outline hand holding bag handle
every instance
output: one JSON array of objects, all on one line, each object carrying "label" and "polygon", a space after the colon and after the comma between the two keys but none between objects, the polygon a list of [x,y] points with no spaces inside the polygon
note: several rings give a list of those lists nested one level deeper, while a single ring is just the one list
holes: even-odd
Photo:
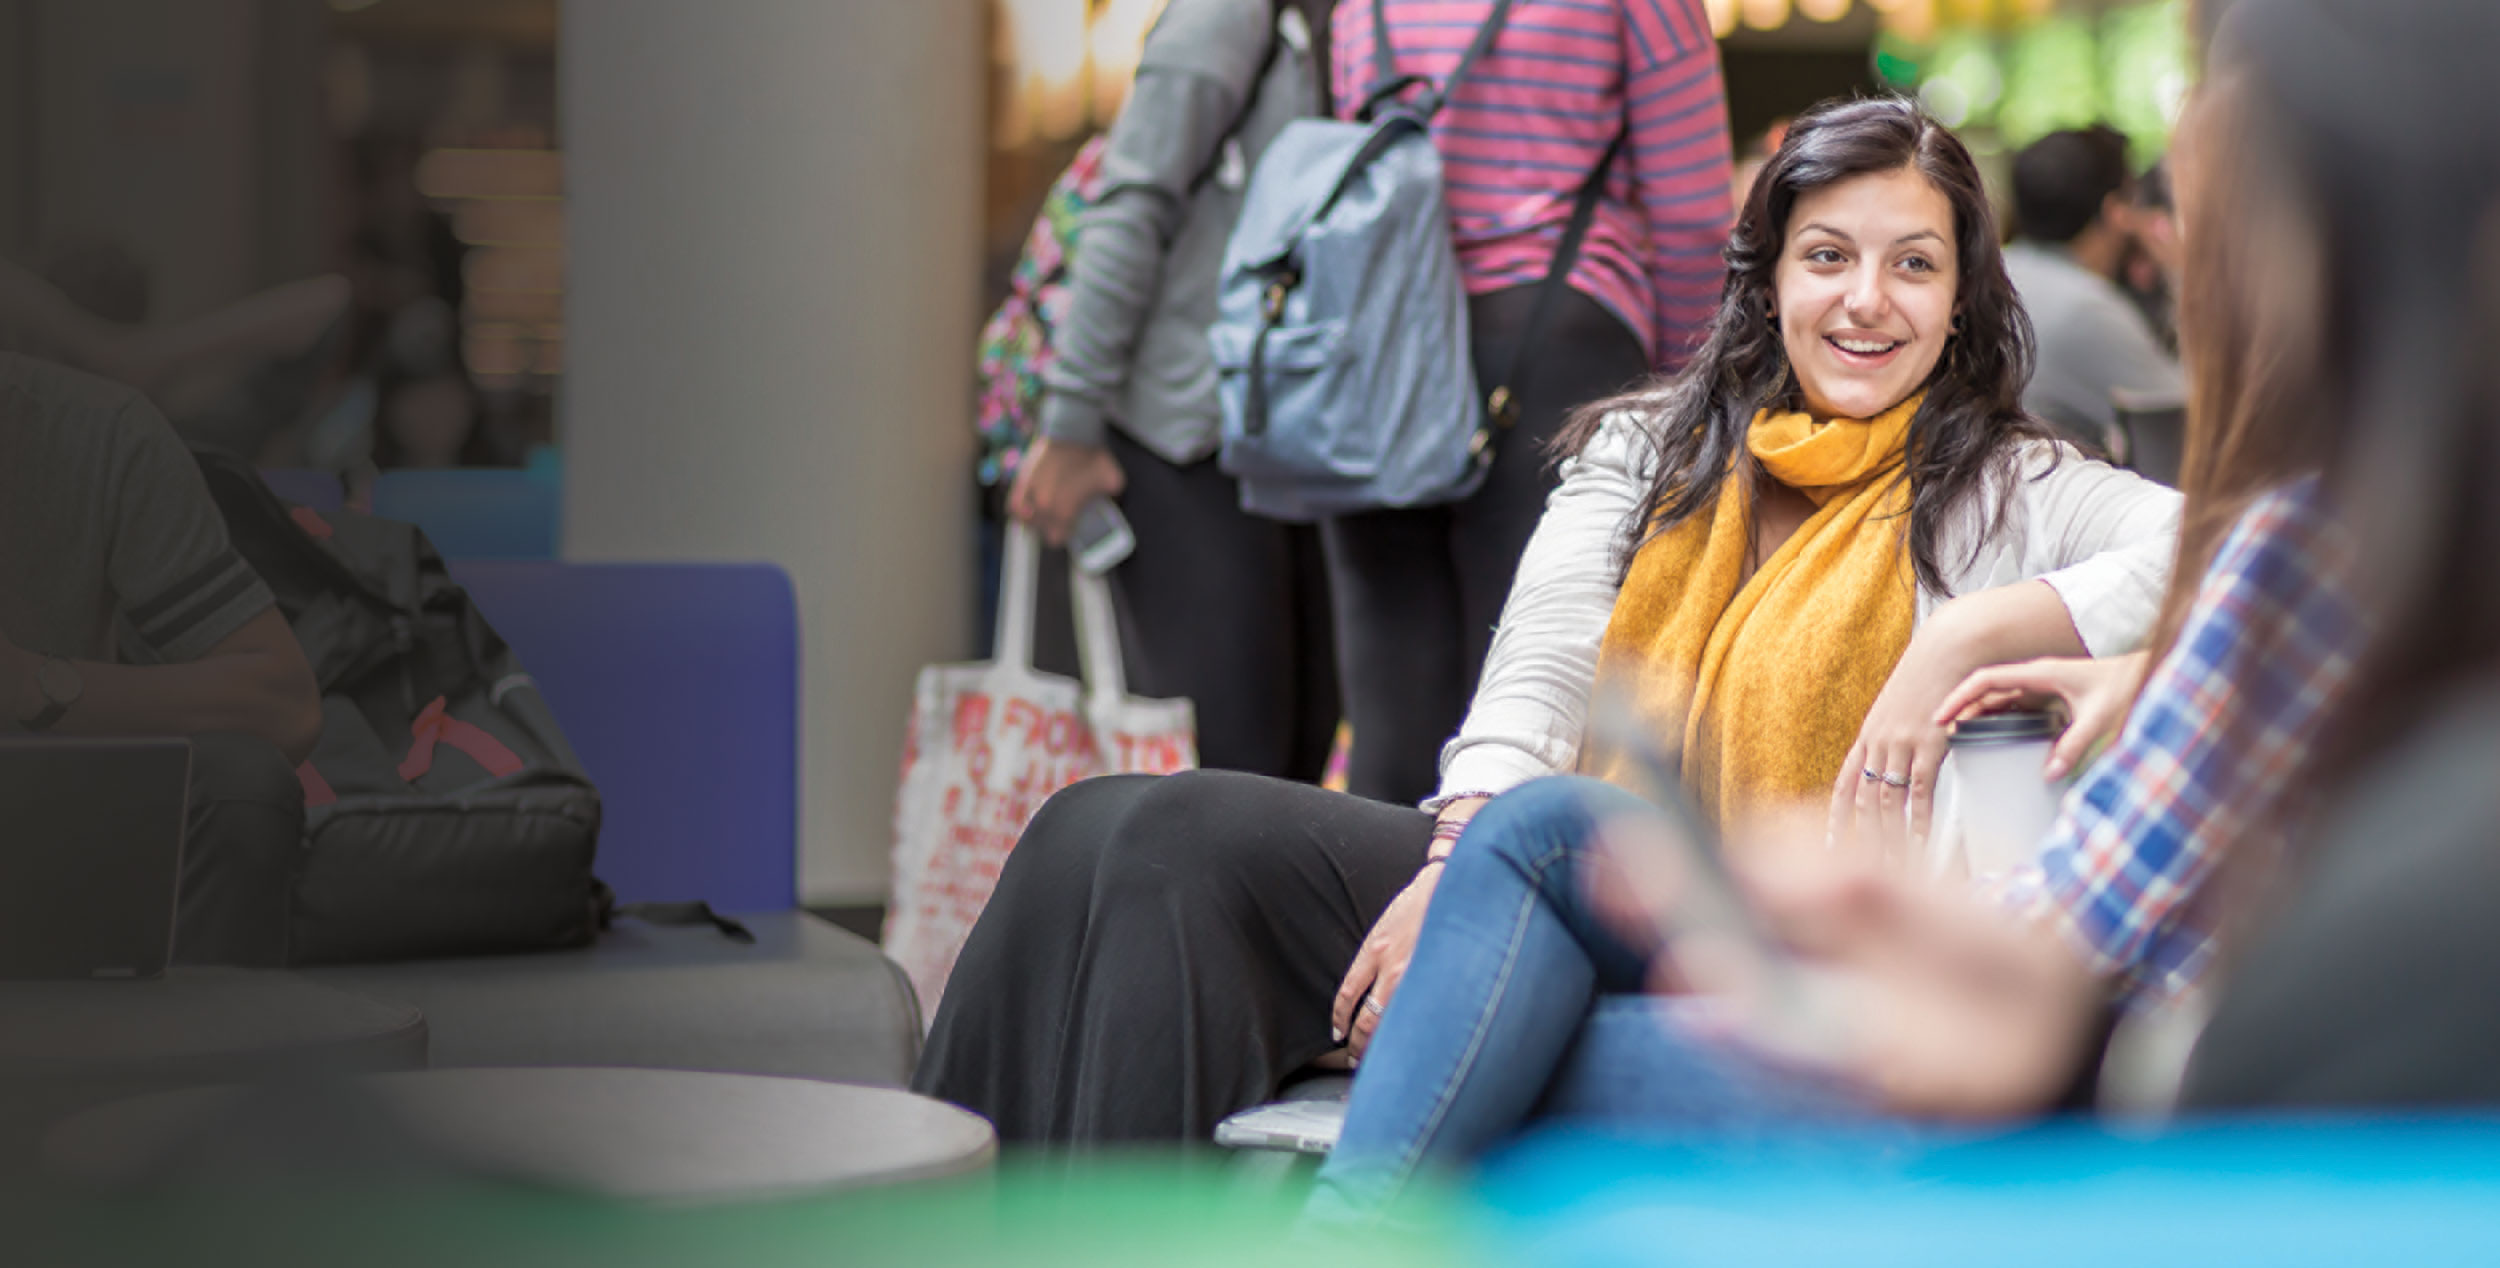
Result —
[{"label": "hand holding bag handle", "polygon": [[[1070,588],[1087,712],[1094,717],[1106,717],[1127,693],[1117,619],[1107,581],[1071,566],[1069,570]],[[1037,533],[1020,521],[1007,526],[993,660],[1001,667],[1032,673],[1041,548]]]}]

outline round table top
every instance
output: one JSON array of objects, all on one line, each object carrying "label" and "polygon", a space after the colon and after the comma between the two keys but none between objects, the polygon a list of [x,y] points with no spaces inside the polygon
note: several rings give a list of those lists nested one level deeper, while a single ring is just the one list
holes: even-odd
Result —
[{"label": "round table top", "polygon": [[375,999],[308,981],[284,971],[176,967],[157,980],[0,981],[0,1078],[177,1076],[187,1081],[222,1081],[290,1071],[364,1071],[422,1067],[426,1040],[424,1017],[410,1004]]},{"label": "round table top", "polygon": [[[900,1090],[779,1077],[652,1069],[548,1067],[439,1069],[364,1076],[348,1085],[383,1108],[412,1145],[457,1167],[616,1198],[684,1202],[764,1200],[980,1170],[993,1161],[997,1143],[989,1123],[972,1113]],[[152,1162],[218,1128],[248,1133],[251,1102],[243,1088],[212,1087],[149,1095],[90,1109],[54,1127],[43,1148],[48,1167],[75,1177],[107,1181],[143,1173]]]}]

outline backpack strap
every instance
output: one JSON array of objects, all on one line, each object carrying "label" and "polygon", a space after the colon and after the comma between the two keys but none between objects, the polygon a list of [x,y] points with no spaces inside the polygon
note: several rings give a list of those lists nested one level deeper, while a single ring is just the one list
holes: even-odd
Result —
[{"label": "backpack strap", "polygon": [[[1420,75],[1398,76],[1395,70],[1394,54],[1386,12],[1386,0],[1372,0],[1375,31],[1373,58],[1377,83],[1358,111],[1357,118],[1368,123],[1380,106],[1397,97],[1412,85],[1430,85],[1430,78]],[[1480,59],[1490,51],[1505,23],[1515,0],[1496,0],[1490,14],[1448,78],[1428,97],[1418,115],[1426,120],[1434,116],[1454,96]]]},{"label": "backpack strap", "polygon": [[1485,422],[1470,447],[1480,467],[1492,461],[1494,433],[1514,426],[1518,413],[1518,397],[1533,364],[1531,353],[1541,345],[1545,327],[1551,320],[1590,227],[1608,173],[1628,141],[1628,126],[1617,135],[1576,193],[1573,214],[1511,354],[1503,379],[1487,393]]},{"label": "backpack strap", "polygon": [[[1238,141],[1242,128],[1259,105],[1267,81],[1274,68],[1284,42],[1279,28],[1288,7],[1280,0],[1272,7],[1265,54],[1235,115],[1219,141],[1215,153],[1189,184],[1188,193],[1193,197],[1215,178],[1222,167],[1226,149]],[[1317,69],[1323,77],[1327,72],[1324,66]]]},{"label": "backpack strap", "polygon": [[492,778],[504,778],[523,770],[525,763],[510,748],[485,729],[450,716],[447,711],[447,696],[438,696],[422,709],[411,724],[411,747],[396,770],[402,780],[413,783],[431,771],[438,743],[468,756]]}]

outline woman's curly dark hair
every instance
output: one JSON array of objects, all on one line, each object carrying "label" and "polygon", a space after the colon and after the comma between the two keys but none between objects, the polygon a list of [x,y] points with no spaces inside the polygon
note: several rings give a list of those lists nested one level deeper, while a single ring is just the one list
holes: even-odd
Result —
[{"label": "woman's curly dark hair", "polygon": [[1704,341],[1682,372],[1622,396],[1583,407],[1557,440],[1558,451],[1570,455],[1585,447],[1605,418],[1625,411],[1642,418],[1659,460],[1623,564],[1639,545],[1713,505],[1731,473],[1756,474],[1745,440],[1754,415],[1767,404],[1801,408],[1773,316],[1776,271],[1792,210],[1801,196],[1857,177],[1914,168],[1949,200],[1956,219],[1959,325],[1926,385],[1927,395],[1908,432],[1906,471],[1912,493],[1906,541],[1919,584],[1930,593],[1945,594],[1938,552],[1942,524],[1988,480],[2014,480],[2018,438],[2052,439],[2054,433],[2024,412],[2019,401],[2033,364],[2033,329],[2004,268],[1996,219],[1972,156],[1952,133],[1907,99],[1886,97],[1827,103],[1798,118],[1750,189],[1725,252],[1727,272],[1718,309]]}]

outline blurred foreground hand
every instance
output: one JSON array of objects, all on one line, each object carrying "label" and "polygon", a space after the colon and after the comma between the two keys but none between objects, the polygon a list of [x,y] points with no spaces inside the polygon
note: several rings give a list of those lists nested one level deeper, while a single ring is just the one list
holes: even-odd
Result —
[{"label": "blurred foreground hand", "polygon": [[1861,1089],[1887,1110],[1924,1117],[1978,1121],[2028,1115],[2048,1109],[2081,1069],[2098,1019],[2100,991],[2080,960],[2059,941],[1964,886],[1906,874],[1863,852],[1828,849],[1820,822],[1810,814],[1768,823],[1736,843],[1727,860],[1752,932],[1709,918],[1686,851],[1661,846],[1664,818],[1619,821],[1605,829],[1604,864],[1592,877],[1601,911],[1633,945],[1657,947],[1652,979],[1662,991],[1692,991],[1714,998],[1734,1037],[1783,1062],[1810,1066]]}]

